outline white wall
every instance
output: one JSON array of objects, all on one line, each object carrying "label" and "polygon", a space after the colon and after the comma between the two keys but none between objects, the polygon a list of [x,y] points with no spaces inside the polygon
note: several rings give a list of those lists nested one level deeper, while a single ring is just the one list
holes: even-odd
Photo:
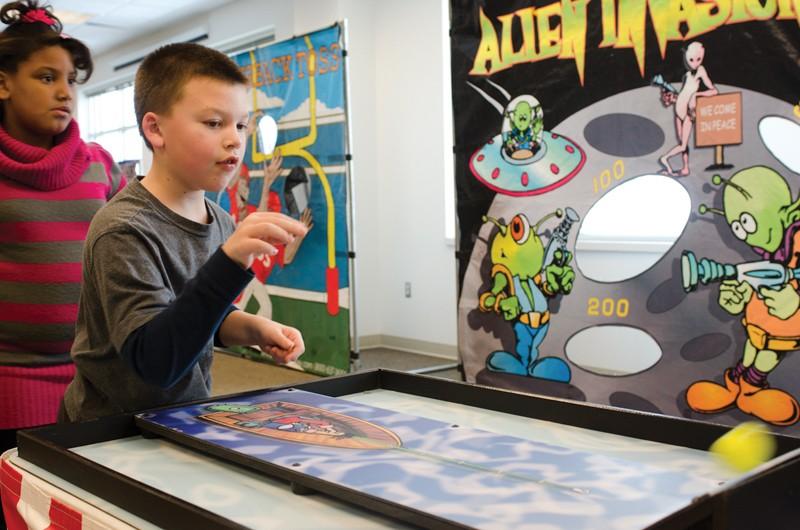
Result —
[{"label": "white wall", "polygon": [[381,179],[379,178],[375,131],[380,118],[378,114],[379,99],[376,88],[375,66],[377,60],[375,50],[376,29],[374,23],[377,2],[361,0],[347,0],[340,2],[342,11],[337,18],[347,19],[348,31],[348,59],[346,64],[350,88],[348,105],[350,113],[351,149],[353,155],[352,168],[355,182],[353,187],[355,228],[356,270],[356,302],[357,331],[360,337],[373,337],[383,335],[385,289],[382,280],[383,257],[380,248]]},{"label": "white wall", "polygon": [[[348,19],[348,71],[350,78],[351,145],[355,183],[356,293],[358,335],[375,338],[387,345],[413,347],[414,342],[435,353],[455,356],[456,332],[456,273],[454,248],[445,241],[444,182],[445,161],[452,149],[443,136],[443,125],[450,117],[441,97],[450,72],[444,70],[443,27],[441,0],[293,0],[239,0],[202,16],[195,17],[164,31],[139,39],[97,57],[95,74],[85,90],[100,87],[123,75],[132,76],[134,68],[114,74],[111,66],[120,58],[198,26],[207,26],[211,45],[271,25],[278,40],[326,26],[343,19]],[[411,282],[412,298],[404,297],[404,282]]]},{"label": "white wall", "polygon": [[[445,116],[441,95],[445,78],[449,84],[449,72],[443,72],[442,15],[439,3],[428,0],[404,0],[380,3],[375,19],[375,53],[378,59],[375,66],[379,119],[375,133],[380,185],[380,247],[382,256],[381,273],[385,284],[382,327],[383,333],[392,336],[416,337],[438,343],[456,344],[456,279],[454,249],[444,241],[444,156],[452,157],[452,144],[444,145],[442,132]],[[403,298],[403,284],[406,280],[412,283],[412,298]]]}]

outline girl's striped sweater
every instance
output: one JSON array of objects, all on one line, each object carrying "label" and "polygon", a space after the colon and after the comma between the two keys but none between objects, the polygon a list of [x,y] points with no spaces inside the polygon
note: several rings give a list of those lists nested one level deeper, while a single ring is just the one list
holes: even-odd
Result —
[{"label": "girl's striped sweater", "polygon": [[[25,144],[10,137],[0,126],[0,403],[15,404],[0,410],[0,429],[19,428],[54,421],[58,400],[64,389],[52,380],[71,376],[70,349],[73,340],[81,278],[82,246],[92,217],[126,182],[108,153],[96,144],[85,144],[80,138],[77,123],[73,121],[50,150]],[[45,403],[35,404],[42,392]],[[32,394],[31,384],[40,389]],[[43,404],[47,412],[38,410]],[[21,400],[24,395],[28,404]]]}]

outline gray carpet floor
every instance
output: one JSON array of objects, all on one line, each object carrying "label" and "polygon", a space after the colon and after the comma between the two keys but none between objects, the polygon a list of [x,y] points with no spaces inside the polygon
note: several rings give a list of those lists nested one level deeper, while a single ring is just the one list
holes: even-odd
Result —
[{"label": "gray carpet floor", "polygon": [[[212,394],[216,396],[236,393],[278,386],[297,384],[318,379],[319,376],[265,362],[256,361],[224,352],[217,351],[212,368]],[[374,348],[360,351],[359,371],[381,368],[422,373],[426,375],[462,381],[460,372],[453,366],[457,361],[437,357],[382,348]]]}]

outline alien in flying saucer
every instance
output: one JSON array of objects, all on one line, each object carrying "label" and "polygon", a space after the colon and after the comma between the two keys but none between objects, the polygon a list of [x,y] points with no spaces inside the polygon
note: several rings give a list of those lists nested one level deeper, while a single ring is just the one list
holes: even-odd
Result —
[{"label": "alien in flying saucer", "polygon": [[485,185],[498,193],[515,196],[522,196],[543,194],[566,183],[578,173],[586,161],[586,156],[582,148],[565,136],[544,130],[544,114],[540,102],[532,95],[521,95],[511,99],[510,94],[497,84],[486,80],[491,85],[498,89],[509,101],[505,108],[480,88],[468,82],[480,95],[496,108],[503,117],[501,132],[472,154],[469,164],[473,175]]}]

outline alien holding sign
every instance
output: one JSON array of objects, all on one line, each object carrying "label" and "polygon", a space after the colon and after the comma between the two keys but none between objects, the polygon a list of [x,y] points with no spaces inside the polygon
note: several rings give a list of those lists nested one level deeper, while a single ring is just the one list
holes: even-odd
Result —
[{"label": "alien holding sign", "polygon": [[[792,425],[800,419],[800,407],[795,397],[783,390],[769,386],[766,380],[788,352],[800,349],[800,295],[796,278],[777,286],[761,286],[756,290],[746,281],[732,279],[721,282],[718,300],[720,306],[731,315],[741,315],[747,338],[742,356],[736,365],[725,370],[722,384],[712,381],[697,381],[686,390],[686,402],[695,412],[718,413],[735,406],[743,412],[775,425]],[[735,236],[749,245],[762,259],[794,269],[800,266],[800,199],[793,200],[786,180],[770,167],[756,166],[739,171],[726,181],[718,176],[713,177],[715,185],[724,184],[723,210],[700,206],[701,213],[708,211],[724,216]]]},{"label": "alien holding sign", "polygon": [[[494,351],[486,359],[487,368],[492,371],[539,378],[565,383],[571,380],[571,370],[563,359],[556,357],[539,357],[539,348],[547,333],[550,323],[549,298],[571,292],[575,274],[569,263],[573,257],[566,247],[568,233],[571,225],[580,218],[572,208],[566,208],[566,214],[560,210],[546,216],[532,227],[524,214],[518,213],[507,226],[494,218],[484,217],[484,221],[493,223],[498,229],[491,242],[491,288],[479,296],[479,309],[484,312],[494,312],[513,326],[516,339],[515,351]],[[564,218],[554,232],[545,250],[538,231],[543,222],[554,216]]]}]

